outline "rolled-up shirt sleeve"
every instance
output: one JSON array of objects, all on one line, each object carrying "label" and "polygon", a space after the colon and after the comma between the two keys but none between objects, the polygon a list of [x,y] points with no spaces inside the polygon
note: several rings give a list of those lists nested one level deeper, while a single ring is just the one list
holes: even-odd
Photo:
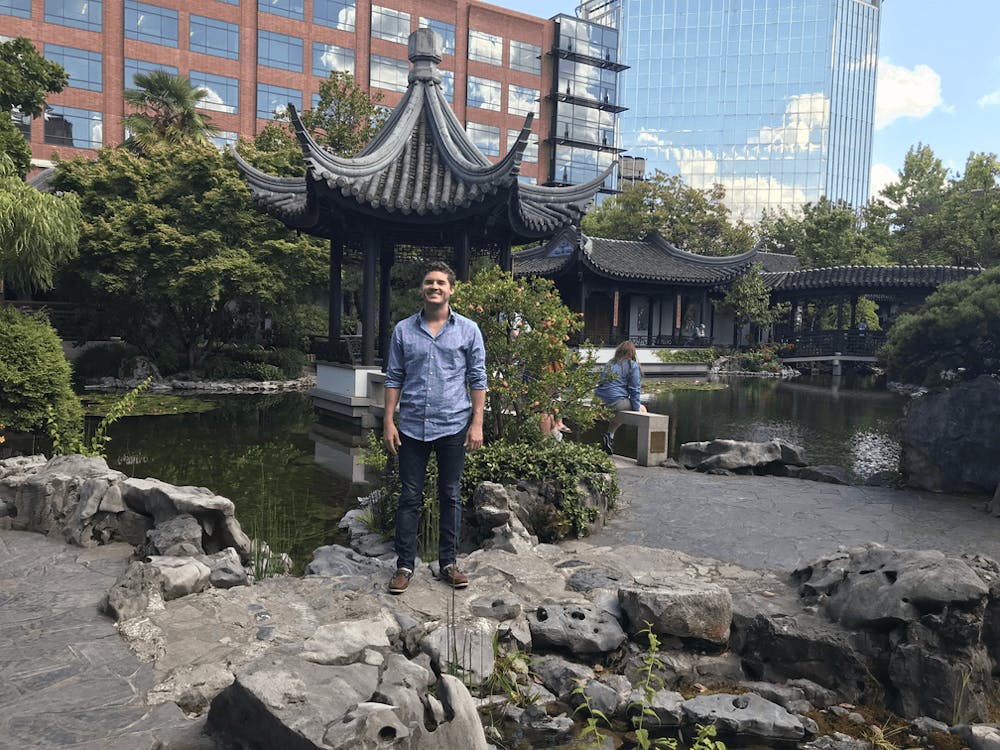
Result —
[{"label": "rolled-up shirt sleeve", "polygon": [[405,379],[404,356],[401,327],[408,321],[403,320],[394,329],[390,341],[385,377],[384,387],[401,389]]},{"label": "rolled-up shirt sleeve", "polygon": [[627,391],[632,411],[638,411],[640,407],[641,385],[640,367],[636,364],[632,362],[627,380]]},{"label": "rolled-up shirt sleeve", "polygon": [[487,390],[487,375],[485,363],[485,348],[482,334],[478,326],[473,326],[474,334],[472,344],[469,348],[467,355],[467,375],[466,380],[470,390]]}]

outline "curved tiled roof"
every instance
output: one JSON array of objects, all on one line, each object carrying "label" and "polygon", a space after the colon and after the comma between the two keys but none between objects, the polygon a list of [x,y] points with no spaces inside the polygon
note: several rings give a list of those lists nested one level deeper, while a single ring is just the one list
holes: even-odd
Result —
[{"label": "curved tiled roof", "polygon": [[[321,148],[303,126],[293,106],[289,106],[291,121],[304,154],[307,175],[301,178],[276,178],[254,168],[236,156],[256,204],[291,227],[315,234],[331,232],[331,225],[342,223],[343,214],[361,213],[403,226],[478,221],[480,229],[491,225],[507,225],[515,242],[547,236],[579,221],[608,174],[579,187],[535,187],[517,182],[534,115],[529,115],[509,153],[494,165],[477,148],[449,107],[441,86],[442,76],[436,65],[441,62],[440,43],[433,31],[421,28],[410,36],[409,55],[412,64],[407,91],[385,124],[367,147],[354,157],[339,157]],[[341,223],[317,210],[317,205],[341,215]]]},{"label": "curved tiled roof", "polygon": [[765,283],[772,291],[785,292],[845,287],[878,290],[908,288],[934,288],[945,282],[961,280],[980,272],[982,268],[933,265],[902,265],[898,266],[844,266],[817,268],[788,272],[763,273]]},{"label": "curved tiled roof", "polygon": [[514,260],[515,273],[522,275],[532,274],[550,276],[557,275],[577,259],[595,273],[610,278],[707,286],[727,283],[743,273],[755,262],[761,262],[756,248],[736,256],[713,257],[694,254],[681,250],[654,231],[642,240],[619,240],[591,237],[566,230],[544,245],[516,254]]},{"label": "curved tiled roof", "polygon": [[801,264],[796,256],[789,254],[766,252],[762,251],[757,254],[757,262],[761,263],[763,272],[784,272],[801,270]]}]

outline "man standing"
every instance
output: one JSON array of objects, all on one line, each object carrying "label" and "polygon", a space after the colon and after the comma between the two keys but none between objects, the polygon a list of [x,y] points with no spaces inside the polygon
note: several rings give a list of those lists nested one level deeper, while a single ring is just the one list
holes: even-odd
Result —
[{"label": "man standing", "polygon": [[[421,282],[422,310],[396,324],[390,343],[385,383],[385,411],[383,435],[388,450],[397,456],[401,490],[396,516],[395,537],[397,569],[388,586],[394,595],[406,591],[415,566],[418,524],[427,464],[432,450],[436,454],[438,470],[438,496],[440,511],[439,563],[441,579],[457,589],[468,586],[468,577],[457,567],[456,560],[462,513],[460,486],[466,449],[475,450],[482,446],[486,387],[485,350],[481,332],[475,322],[451,310],[449,302],[455,288],[455,272],[443,262],[430,263]],[[392,419],[399,404],[399,429]]]}]

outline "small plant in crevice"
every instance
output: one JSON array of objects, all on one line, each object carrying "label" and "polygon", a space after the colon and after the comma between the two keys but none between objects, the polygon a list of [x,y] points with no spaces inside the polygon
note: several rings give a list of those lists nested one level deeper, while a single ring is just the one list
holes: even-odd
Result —
[{"label": "small plant in crevice", "polygon": [[648,646],[643,658],[643,666],[640,672],[640,681],[636,686],[641,696],[640,700],[632,702],[629,707],[630,711],[635,710],[632,721],[637,747],[641,750],[651,750],[651,748],[662,748],[666,750],[677,750],[677,740],[663,737],[651,738],[648,729],[645,725],[647,718],[659,719],[652,705],[656,693],[663,685],[663,679],[659,673],[665,667],[659,656],[660,642],[649,621],[646,621],[645,626],[640,632],[646,639]]},{"label": "small plant in crevice", "polygon": [[506,697],[511,704],[520,708],[532,705],[537,702],[538,697],[536,693],[526,691],[522,682],[531,674],[527,666],[528,654],[517,649],[505,649],[501,643],[499,631],[493,637],[494,668],[483,684],[483,690],[488,695],[500,694]]},{"label": "small plant in crevice", "polygon": [[107,434],[108,428],[120,419],[132,412],[140,395],[147,389],[152,381],[152,375],[115,401],[109,408],[88,441],[75,435],[70,436],[64,435],[60,428],[54,411],[51,406],[48,408],[46,428],[52,441],[54,455],[78,454],[90,457],[106,458],[107,445],[111,439]]},{"label": "small plant in crevice", "polygon": [[578,679],[576,688],[571,692],[581,697],[581,704],[575,709],[574,714],[585,711],[585,725],[579,734],[580,739],[588,741],[591,746],[597,750],[603,748],[607,735],[601,732],[601,723],[610,728],[611,723],[606,715],[601,711],[591,706],[590,699],[585,690],[586,684],[583,679]]},{"label": "small plant in crevice", "polygon": [[726,746],[724,742],[715,739],[717,733],[717,729],[715,725],[711,724],[706,725],[696,724],[696,733],[694,741],[690,746],[690,750],[726,750]]}]

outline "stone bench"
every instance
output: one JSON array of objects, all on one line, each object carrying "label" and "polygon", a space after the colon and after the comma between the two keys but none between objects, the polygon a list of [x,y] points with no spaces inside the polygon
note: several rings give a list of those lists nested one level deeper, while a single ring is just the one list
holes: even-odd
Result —
[{"label": "stone bench", "polygon": [[617,414],[623,424],[636,426],[637,430],[637,464],[644,466],[658,465],[667,458],[669,416],[663,414],[635,411],[624,411]]}]

